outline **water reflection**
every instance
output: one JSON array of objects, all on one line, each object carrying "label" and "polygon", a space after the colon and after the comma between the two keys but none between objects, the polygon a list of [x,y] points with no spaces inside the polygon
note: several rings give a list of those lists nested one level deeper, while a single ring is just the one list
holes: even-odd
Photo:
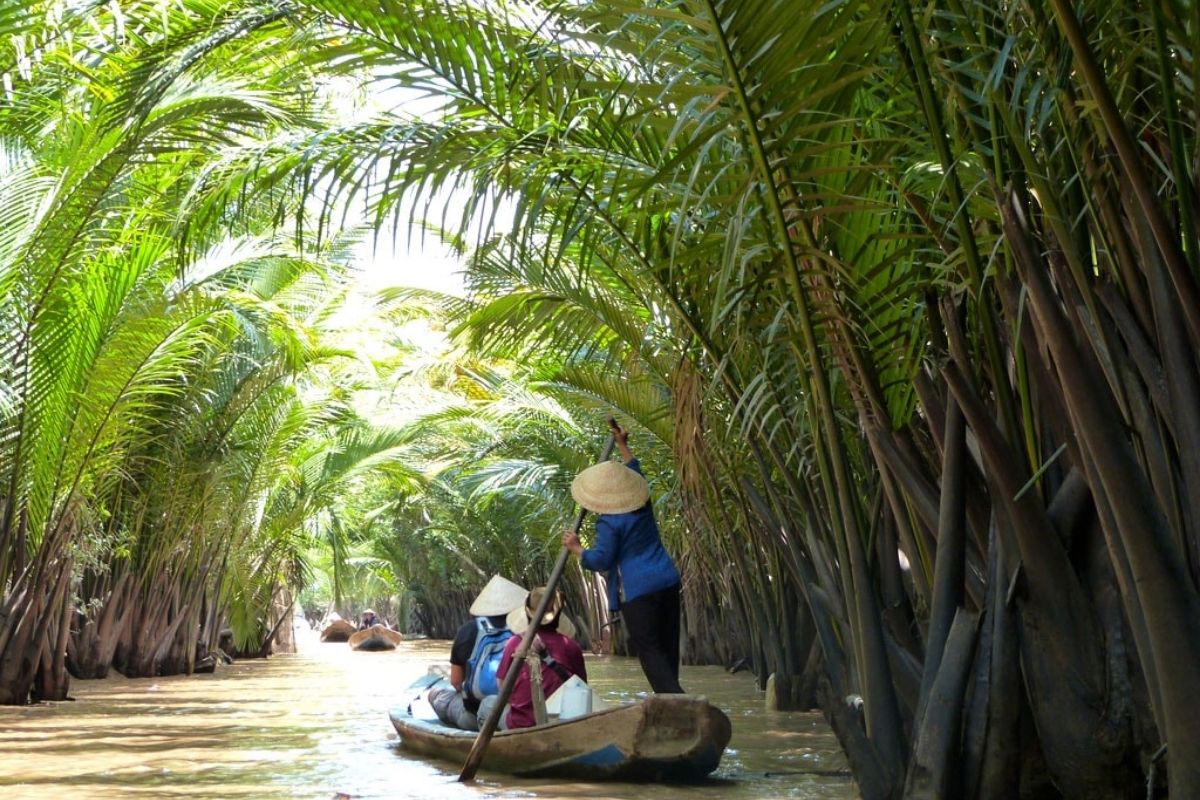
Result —
[{"label": "water reflection", "polygon": [[[358,798],[639,798],[850,798],[857,795],[847,776],[813,774],[844,771],[845,762],[819,714],[767,714],[748,674],[730,675],[716,667],[684,667],[681,679],[690,692],[703,693],[731,716],[734,736],[713,782],[697,786],[563,783],[481,773],[474,786],[456,783],[459,765],[413,758],[400,749],[385,711],[405,701],[403,688],[448,653],[448,642],[410,641],[391,653],[354,653],[346,645],[305,642],[300,654],[235,664],[214,675],[131,680],[117,676],[101,681],[74,681],[72,693],[79,701],[22,708],[0,708],[0,785],[4,798],[198,798],[331,798],[338,792]],[[589,657],[588,670],[594,686],[606,701],[618,702],[636,697],[645,684],[635,660]]]}]

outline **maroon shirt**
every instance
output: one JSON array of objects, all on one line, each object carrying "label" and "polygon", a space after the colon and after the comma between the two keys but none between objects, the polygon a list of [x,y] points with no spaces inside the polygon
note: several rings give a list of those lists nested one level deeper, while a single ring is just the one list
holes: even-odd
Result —
[{"label": "maroon shirt", "polygon": [[[548,654],[563,667],[568,675],[576,675],[583,680],[587,680],[582,648],[574,640],[552,629],[540,628],[538,634],[546,646]],[[510,708],[507,719],[507,728],[533,727],[536,723],[533,709],[532,692],[529,670],[523,662],[510,697]],[[548,698],[564,683],[564,679],[558,675],[557,671],[543,662],[541,666],[541,678],[544,697]],[[498,669],[497,678],[502,681],[506,676],[522,637],[515,634],[506,644]]]}]

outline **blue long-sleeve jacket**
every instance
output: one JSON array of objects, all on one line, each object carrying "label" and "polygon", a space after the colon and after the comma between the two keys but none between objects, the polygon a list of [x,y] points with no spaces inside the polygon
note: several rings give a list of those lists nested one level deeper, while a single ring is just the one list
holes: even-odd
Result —
[{"label": "blue long-sleeve jacket", "polygon": [[[616,514],[602,514],[597,518],[595,545],[581,553],[581,562],[584,567],[596,571],[608,571],[609,608],[613,612],[619,610],[622,597],[627,602],[644,595],[664,589],[679,583],[679,574],[670,556],[663,546],[649,500],[642,508],[631,512]],[[640,464],[635,458],[626,465],[641,474]]]}]

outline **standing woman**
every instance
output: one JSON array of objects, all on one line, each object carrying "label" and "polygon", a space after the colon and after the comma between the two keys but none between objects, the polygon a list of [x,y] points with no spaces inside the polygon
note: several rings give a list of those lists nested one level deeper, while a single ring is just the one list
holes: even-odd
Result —
[{"label": "standing woman", "polygon": [[564,532],[562,545],[579,557],[583,566],[594,571],[608,571],[610,612],[621,611],[631,642],[645,674],[655,693],[683,693],[679,681],[680,577],[675,565],[663,546],[650,501],[648,484],[627,444],[627,431],[616,425],[612,431],[624,463],[609,461],[592,466],[579,474],[572,483],[572,494],[581,507],[597,513],[595,545],[585,550],[574,531]]}]

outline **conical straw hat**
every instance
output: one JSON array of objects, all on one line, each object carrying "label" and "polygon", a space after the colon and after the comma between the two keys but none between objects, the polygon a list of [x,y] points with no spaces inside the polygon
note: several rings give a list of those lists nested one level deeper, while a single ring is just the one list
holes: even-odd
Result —
[{"label": "conical straw hat", "polygon": [[617,461],[606,461],[583,470],[573,481],[571,489],[573,497],[584,508],[597,513],[606,514],[627,513],[641,508],[649,499],[649,485],[642,475]]},{"label": "conical straw hat", "polygon": [[469,613],[474,616],[495,616],[507,614],[514,609],[519,609],[524,602],[527,593],[524,588],[498,575],[493,575],[469,608]]},{"label": "conical straw hat", "polygon": [[[545,591],[545,587],[539,587],[528,593],[528,598],[521,607],[515,609],[507,615],[507,626],[515,634],[519,635],[524,633],[528,626],[530,618],[535,611]],[[542,620],[542,625],[552,623],[557,617],[558,621],[557,628],[558,632],[568,637],[573,637],[577,631],[569,617],[561,614],[563,603],[560,592],[556,592]]]}]

